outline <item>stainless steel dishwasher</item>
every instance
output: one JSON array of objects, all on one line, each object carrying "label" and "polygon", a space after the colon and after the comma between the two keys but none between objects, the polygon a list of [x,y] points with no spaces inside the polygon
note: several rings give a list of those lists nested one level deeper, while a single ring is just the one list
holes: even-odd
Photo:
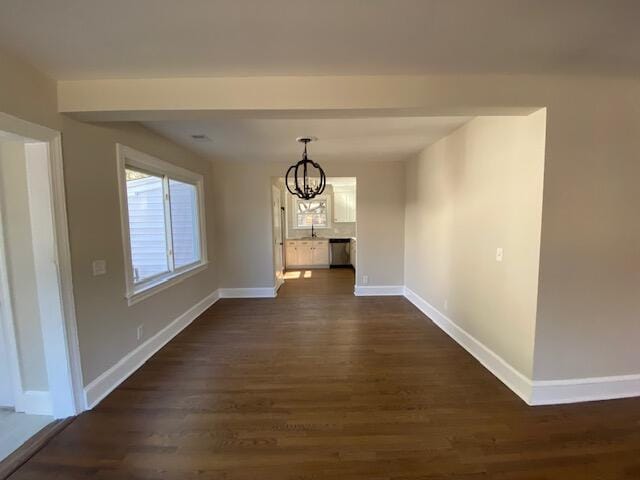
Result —
[{"label": "stainless steel dishwasher", "polygon": [[330,267],[334,268],[351,267],[350,256],[350,239],[338,238],[329,238],[330,254]]}]

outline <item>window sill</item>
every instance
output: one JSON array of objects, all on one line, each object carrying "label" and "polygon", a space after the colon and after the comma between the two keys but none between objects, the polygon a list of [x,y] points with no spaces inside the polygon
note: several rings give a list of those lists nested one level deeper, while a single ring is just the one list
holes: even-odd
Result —
[{"label": "window sill", "polygon": [[149,283],[137,288],[126,295],[127,300],[129,307],[154,295],[159,292],[179,283],[192,276],[204,270],[208,267],[208,262],[204,261],[193,266],[185,270],[183,270],[162,276]]}]

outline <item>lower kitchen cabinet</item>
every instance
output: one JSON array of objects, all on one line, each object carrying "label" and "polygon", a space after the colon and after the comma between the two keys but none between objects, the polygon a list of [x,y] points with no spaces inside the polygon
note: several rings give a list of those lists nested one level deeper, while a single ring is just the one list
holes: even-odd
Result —
[{"label": "lower kitchen cabinet", "polygon": [[287,268],[292,267],[327,267],[329,264],[329,249],[328,240],[287,240],[286,245],[286,260]]}]

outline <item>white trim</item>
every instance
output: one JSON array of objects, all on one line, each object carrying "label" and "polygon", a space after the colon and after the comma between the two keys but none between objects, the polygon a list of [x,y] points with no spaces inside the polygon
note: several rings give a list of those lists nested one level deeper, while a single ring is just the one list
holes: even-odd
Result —
[{"label": "white trim", "polygon": [[13,309],[9,285],[8,266],[6,255],[6,243],[5,239],[3,213],[4,205],[0,201],[0,319],[2,332],[4,339],[11,384],[11,391],[13,392],[12,405],[17,411],[23,411],[21,403],[23,392],[22,379],[16,337],[15,325],[13,315]]},{"label": "white trim", "polygon": [[532,392],[532,381],[513,367],[498,355],[462,328],[425,300],[410,289],[405,286],[405,297],[446,333],[480,362],[486,368],[529,405]]},{"label": "white trim", "polygon": [[196,184],[204,179],[202,175],[169,162],[157,158],[153,156],[122,144],[116,143],[117,154],[123,165],[127,164],[147,172],[163,176],[167,175],[176,180],[192,184]]},{"label": "white trim", "polygon": [[640,374],[627,375],[558,380],[541,380],[533,381],[533,389],[530,404],[535,405],[542,405],[572,403],[632,397],[640,396]]},{"label": "white trim", "polygon": [[404,296],[404,286],[362,286],[356,285],[354,288],[354,295],[359,296]]},{"label": "white trim", "polygon": [[49,391],[42,391],[29,390],[22,392],[19,403],[21,408],[16,407],[14,411],[34,415],[53,415],[53,406],[52,397]]},{"label": "white trim", "polygon": [[206,263],[199,263],[192,267],[186,270],[177,272],[173,272],[173,275],[166,276],[164,275],[157,278],[156,281],[145,285],[133,295],[126,298],[129,306],[133,305],[154,295],[159,292],[177,284],[204,270],[208,267],[208,262]]},{"label": "white trim", "polygon": [[[206,233],[204,187],[204,177],[200,174],[191,171],[162,160],[124,145],[116,143],[116,155],[120,205],[121,233],[124,254],[125,286],[125,295],[129,306],[139,302],[207,268],[208,262]],[[135,285],[133,272],[129,225],[127,197],[126,174],[125,170],[128,165],[163,177],[163,183],[168,182],[167,177],[194,185],[197,191],[198,203],[197,217],[199,228],[198,246],[200,253],[200,260],[187,268],[176,269],[171,259],[172,270],[163,273],[148,283]],[[172,252],[171,241],[171,232],[167,230],[167,246],[168,252]],[[165,220],[169,229],[168,201],[165,197]]]},{"label": "white trim", "polygon": [[90,409],[94,407],[158,351],[211,306],[220,298],[219,291],[216,290],[190,308],[152,337],[147,340],[86,386],[84,390],[86,408]]},{"label": "white trim", "polygon": [[84,383],[82,373],[73,284],[72,275],[72,268],[67,210],[66,203],[62,142],[60,133],[56,132],[54,137],[49,145],[49,152],[51,164],[51,178],[57,249],[57,265],[60,278],[60,284],[66,330],[68,361],[70,368],[74,408],[70,414],[79,413],[83,410],[82,388]]},{"label": "white trim", "polygon": [[264,288],[220,288],[220,298],[272,298],[276,297],[277,293],[277,289],[274,287],[268,287]]},{"label": "white trim", "polygon": [[83,383],[78,340],[72,277],[71,259],[66,204],[61,136],[59,132],[0,112],[0,130],[31,140],[48,144],[48,177],[54,235],[53,263],[58,279],[58,288],[61,306],[57,321],[50,324],[43,331],[45,344],[52,345],[56,348],[47,348],[45,352],[48,368],[49,384],[53,416],[61,418],[79,413],[82,409],[82,387]]},{"label": "white trim", "polygon": [[[281,221],[281,210],[282,206],[281,197],[281,191],[276,185],[272,185],[271,195],[272,211],[272,237],[271,239],[274,274],[275,289],[276,291],[284,284],[285,254],[286,237],[284,227]],[[275,236],[275,227],[276,221],[280,226],[280,236],[281,244]],[[280,265],[276,266],[276,251],[280,250]],[[277,213],[274,212],[277,206]]]},{"label": "white trim", "polygon": [[532,406],[573,403],[613,399],[640,396],[640,374],[555,380],[532,380],[517,370],[506,361],[459,326],[437,309],[410,289],[405,286],[405,297],[454,340],[464,348],[501,381],[528,404]]}]

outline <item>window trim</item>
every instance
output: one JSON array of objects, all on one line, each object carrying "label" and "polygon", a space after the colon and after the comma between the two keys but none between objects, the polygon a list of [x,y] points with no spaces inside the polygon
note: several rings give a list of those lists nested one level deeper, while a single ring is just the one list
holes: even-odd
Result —
[{"label": "window trim", "polygon": [[[326,211],[327,221],[326,226],[314,226],[314,230],[331,229],[332,225],[331,218],[332,220],[331,211],[332,205],[330,196],[326,195],[319,195],[313,199],[326,200]],[[292,196],[293,204],[292,209],[294,217],[293,220],[293,230],[308,230],[312,228],[309,226],[298,226],[298,203],[312,200],[306,200],[295,197]]]},{"label": "window trim", "polygon": [[[206,232],[204,192],[204,179],[201,175],[116,142],[116,150],[119,190],[121,228],[125,268],[125,296],[129,306],[139,302],[202,271],[207,268],[208,262]],[[126,167],[162,177],[164,183],[172,179],[196,186],[198,209],[197,213],[199,230],[198,244],[200,251],[200,260],[168,272],[163,272],[136,284],[134,280],[130,237],[126,177]],[[167,232],[167,237],[172,243],[172,232]]]}]

